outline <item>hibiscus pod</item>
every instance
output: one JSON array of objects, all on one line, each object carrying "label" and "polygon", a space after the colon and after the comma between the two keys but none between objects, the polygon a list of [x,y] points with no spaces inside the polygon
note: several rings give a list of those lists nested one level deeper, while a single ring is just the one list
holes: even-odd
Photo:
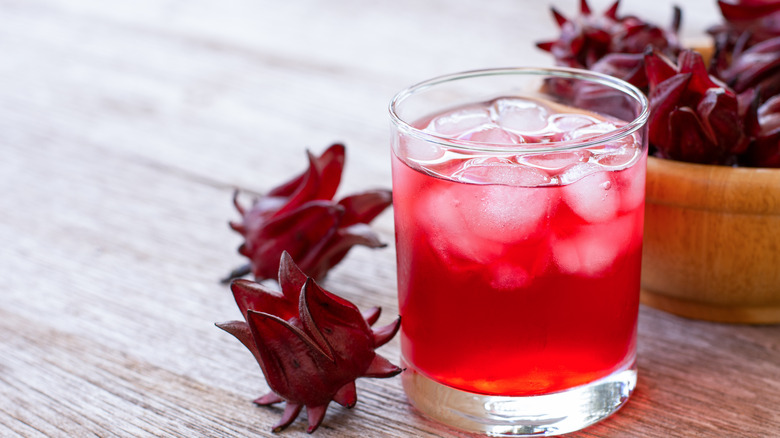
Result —
[{"label": "hibiscus pod", "polygon": [[[309,277],[297,266],[288,252],[283,251],[279,265],[278,282],[281,293],[275,291],[263,284],[243,279],[234,280],[230,285],[232,293],[241,313],[245,318],[248,310],[260,310],[280,317],[287,320],[298,316],[301,290]],[[382,308],[375,307],[365,312],[363,316],[369,326],[373,325],[378,320]]]},{"label": "hibiscus pod", "polygon": [[319,157],[314,157],[308,150],[309,168],[305,172],[289,181],[280,185],[268,192],[267,196],[291,198],[287,205],[297,205],[294,201],[296,197],[304,200],[321,199],[332,199],[336,192],[340,181],[346,157],[345,147],[341,144],[333,144],[324,151]]},{"label": "hibiscus pod", "polygon": [[743,121],[745,115],[739,104],[736,93],[721,82],[708,74],[701,56],[694,51],[686,50],[679,55],[677,65],[667,58],[655,52],[645,54],[645,65],[649,87],[649,99],[651,114],[648,122],[650,144],[655,147],[659,156],[676,160],[709,164],[735,164],[738,155],[745,151],[749,141]]},{"label": "hibiscus pod", "polygon": [[780,92],[780,36],[758,43],[743,51],[738,51],[733,54],[731,65],[719,72],[719,77],[727,83],[738,93],[753,89],[758,91],[762,103]]},{"label": "hibiscus pod", "polygon": [[278,316],[283,319],[288,320],[298,315],[298,309],[300,292],[308,277],[295,263],[287,251],[283,251],[279,265],[278,276],[278,283],[281,290],[281,294],[269,288],[265,285],[252,281],[242,279],[234,280],[230,286],[235,300],[244,319],[248,310],[258,310]]},{"label": "hibiscus pod", "polygon": [[747,158],[747,165],[759,167],[765,167],[780,168],[780,95],[776,95],[768,100],[759,107],[756,102],[757,110],[753,113],[753,117],[750,118],[750,127],[753,137],[753,141],[748,149]]},{"label": "hibiscus pod", "polygon": [[770,16],[775,13],[780,12],[780,2],[773,0],[718,0],[718,5],[724,18],[730,22],[749,22]]},{"label": "hibiscus pod", "polygon": [[[249,258],[252,266],[253,273],[257,279],[273,278],[278,270],[279,255],[284,251],[290,252],[294,258],[300,258],[313,253],[312,249],[322,242],[327,241],[335,235],[344,212],[343,208],[329,201],[318,200],[310,202],[286,214],[271,217],[259,227],[246,229],[245,241],[239,248],[239,253]],[[311,257],[309,262],[305,264],[303,269],[311,270],[319,260]]]},{"label": "hibiscus pod", "polygon": [[289,251],[307,273],[317,279],[322,279],[330,269],[342,260],[353,246],[360,245],[376,248],[385,246],[367,225],[392,203],[391,192],[387,190],[375,190],[351,195],[337,202],[332,199],[339,185],[345,161],[345,147],[335,143],[318,157],[307,152],[309,166],[306,171],[255,199],[251,207],[245,207],[238,201],[238,191],[234,195],[234,205],[242,217],[240,222],[231,222],[230,227],[244,237],[244,242],[239,248],[239,253],[247,257],[250,263],[231,272],[223,282],[251,273],[259,280],[274,278],[282,251]]},{"label": "hibiscus pod", "polygon": [[780,2],[775,0],[717,0],[724,22],[710,28],[708,32],[714,36],[716,41],[716,51],[726,56],[737,46],[741,45],[746,48],[763,41],[780,35]]},{"label": "hibiscus pod", "polygon": [[710,142],[725,154],[735,156],[744,152],[750,140],[744,131],[743,118],[740,113],[738,100],[735,94],[723,88],[709,88],[705,92],[696,109],[701,118],[701,125]]},{"label": "hibiscus pod", "polygon": [[374,190],[350,196],[339,201],[338,206],[343,207],[344,213],[340,220],[335,232],[327,239],[321,239],[317,245],[311,248],[309,253],[300,258],[301,264],[313,278],[318,279],[324,277],[329,270],[340,262],[347,254],[352,247],[359,245],[371,248],[381,248],[387,246],[378,237],[368,224],[385,209],[392,204],[392,196],[390,190]]},{"label": "hibiscus pod", "polygon": [[[250,286],[250,281],[238,280],[233,283],[234,296],[247,321],[233,321],[216,325],[237,338],[251,351],[259,364],[272,392],[256,399],[255,403],[263,405],[285,401],[286,405],[282,417],[272,430],[280,431],[293,422],[302,409],[306,406],[310,433],[320,425],[331,400],[348,407],[353,407],[358,399],[354,380],[360,377],[393,377],[402,371],[383,357],[375,353],[375,349],[389,341],[397,332],[400,326],[400,319],[386,326],[372,330],[370,326],[380,314],[377,308],[362,315],[354,304],[325,290],[309,277],[305,281],[297,297],[297,314],[288,313],[295,293],[278,294],[261,287]],[[289,256],[285,254],[281,263],[279,283],[288,286],[300,280],[299,272]],[[248,306],[265,306],[256,310]],[[279,315],[267,312],[276,310]]]},{"label": "hibiscus pod", "polygon": [[343,219],[342,226],[346,227],[356,224],[367,224],[384,211],[388,206],[392,205],[392,193],[388,190],[373,190],[345,197],[337,203],[343,207],[346,213]]},{"label": "hibiscus pod", "polygon": [[681,18],[681,10],[676,7],[672,26],[667,30],[646,22],[634,16],[618,17],[617,12],[619,0],[610,6],[605,13],[599,16],[592,13],[586,0],[580,0],[580,14],[572,20],[566,17],[553,7],[551,11],[560,31],[558,39],[536,43],[538,48],[552,53],[557,65],[579,68],[590,68],[605,56],[611,53],[643,53],[648,46],[673,56],[679,51],[678,34]]},{"label": "hibiscus pod", "polygon": [[635,86],[641,90],[646,91],[648,82],[644,64],[644,53],[609,53],[591,66],[591,70],[597,72],[609,75],[625,81]]}]

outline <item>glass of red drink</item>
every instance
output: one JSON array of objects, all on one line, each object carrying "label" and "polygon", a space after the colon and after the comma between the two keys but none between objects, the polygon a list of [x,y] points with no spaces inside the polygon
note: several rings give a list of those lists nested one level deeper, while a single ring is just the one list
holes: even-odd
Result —
[{"label": "glass of red drink", "polygon": [[412,404],[426,415],[457,428],[499,436],[554,435],[578,430],[610,415],[627,401],[636,384],[636,343],[645,189],[647,100],[637,88],[609,76],[572,69],[517,68],[473,71],[431,79],[400,92],[389,105],[393,125],[392,168],[399,297],[404,388]]}]

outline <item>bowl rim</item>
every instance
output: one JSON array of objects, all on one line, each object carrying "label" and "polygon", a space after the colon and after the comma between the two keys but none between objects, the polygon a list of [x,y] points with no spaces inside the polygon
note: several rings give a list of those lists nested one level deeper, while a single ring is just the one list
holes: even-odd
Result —
[{"label": "bowl rim", "polygon": [[780,215],[780,169],[774,168],[731,167],[727,166],[699,164],[659,158],[650,156],[647,162],[647,182],[646,203],[728,213],[767,215]]}]

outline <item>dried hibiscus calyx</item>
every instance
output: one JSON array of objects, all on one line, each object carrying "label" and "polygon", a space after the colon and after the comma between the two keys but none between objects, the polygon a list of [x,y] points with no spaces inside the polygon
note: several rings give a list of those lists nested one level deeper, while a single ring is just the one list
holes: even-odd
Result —
[{"label": "dried hibiscus calyx", "polygon": [[605,56],[591,66],[591,70],[609,75],[625,81],[635,86],[644,91],[647,87],[647,78],[644,65],[644,53],[612,53]]},{"label": "dried hibiscus calyx", "polygon": [[753,139],[746,155],[747,165],[758,167],[767,167],[780,168],[780,95],[775,95],[760,106],[755,113],[752,113],[748,123]]},{"label": "dried hibiscus calyx", "polygon": [[233,335],[251,351],[259,364],[272,392],[256,399],[255,404],[266,405],[285,401],[286,405],[281,420],[272,428],[276,433],[288,426],[296,419],[302,408],[306,406],[310,434],[320,425],[331,400],[349,408],[353,407],[357,400],[355,380],[360,377],[391,377],[400,373],[401,369],[375,353],[375,349],[388,342],[397,332],[400,326],[400,318],[388,325],[374,329],[369,328],[379,318],[379,309],[375,308],[363,314],[350,302],[323,289],[297,267],[288,253],[283,252],[279,269],[279,283],[282,290],[281,294],[270,290],[260,284],[246,280],[235,280],[230,286],[245,320],[220,323],[216,325]]},{"label": "dried hibiscus calyx", "polygon": [[708,75],[700,54],[686,49],[679,56],[677,65],[664,56],[656,52],[648,53],[644,58],[649,87],[649,97],[651,112],[648,124],[650,144],[656,148],[658,157],[705,164],[736,164],[737,155],[745,151],[749,142],[743,121],[747,110],[740,105],[736,93],[718,80]]},{"label": "dried hibiscus calyx", "polygon": [[719,0],[718,5],[725,22],[712,27],[708,31],[715,39],[717,52],[722,55],[727,56],[736,46],[740,45],[746,48],[765,40],[780,36],[780,1],[776,0]]},{"label": "dried hibiscus calyx", "polygon": [[343,259],[353,246],[360,245],[376,248],[385,246],[367,224],[393,203],[390,190],[372,190],[348,196],[337,202],[332,199],[339,185],[345,161],[345,147],[334,143],[317,158],[308,152],[309,166],[305,172],[256,199],[250,208],[242,206],[238,199],[238,191],[234,197],[234,203],[242,218],[240,222],[231,222],[230,226],[244,237],[246,241],[239,247],[239,253],[249,258],[249,264],[233,271],[224,281],[244,275],[250,272],[259,280],[274,278],[278,270],[280,256],[283,251],[288,251],[308,274],[317,280],[322,279],[329,270]]},{"label": "dried hibiscus calyx", "polygon": [[759,98],[762,102],[774,95],[780,94],[780,36],[757,43],[744,50],[739,45],[732,54],[728,67],[723,67],[723,61],[713,63],[710,70],[730,86],[739,94],[753,89],[759,94]]},{"label": "dried hibiscus calyx", "polygon": [[558,65],[579,68],[590,68],[598,61],[610,53],[643,53],[648,46],[668,55],[675,55],[679,50],[678,34],[681,18],[681,10],[675,7],[675,14],[672,26],[667,30],[646,22],[634,16],[618,17],[617,12],[619,4],[618,0],[601,16],[593,15],[586,0],[581,0],[579,17],[568,19],[553,7],[552,12],[561,32],[557,40],[536,43],[538,47],[552,54]]}]

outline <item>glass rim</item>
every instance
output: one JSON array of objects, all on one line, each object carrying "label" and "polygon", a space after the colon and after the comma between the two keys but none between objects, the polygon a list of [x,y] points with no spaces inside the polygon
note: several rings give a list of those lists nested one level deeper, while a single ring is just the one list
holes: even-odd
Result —
[{"label": "glass rim", "polygon": [[[647,97],[634,85],[615,77],[587,70],[563,67],[508,67],[471,70],[439,76],[417,83],[402,90],[393,97],[388,108],[392,123],[402,132],[422,140],[434,143],[452,149],[481,152],[522,153],[542,153],[584,149],[620,139],[632,134],[644,126],[650,116],[650,109]],[[586,80],[604,85],[623,92],[636,100],[642,106],[639,115],[631,121],[612,131],[582,140],[572,140],[544,143],[532,143],[509,146],[505,144],[459,140],[430,133],[414,127],[399,116],[397,110],[402,102],[415,95],[437,85],[472,78],[491,76],[508,76],[510,75],[543,76]]]}]

